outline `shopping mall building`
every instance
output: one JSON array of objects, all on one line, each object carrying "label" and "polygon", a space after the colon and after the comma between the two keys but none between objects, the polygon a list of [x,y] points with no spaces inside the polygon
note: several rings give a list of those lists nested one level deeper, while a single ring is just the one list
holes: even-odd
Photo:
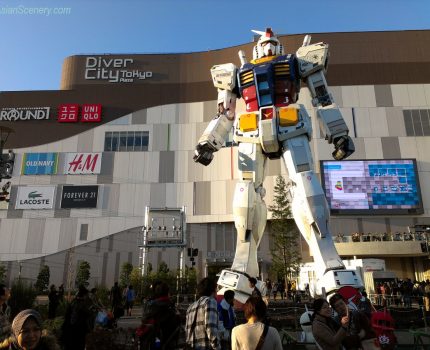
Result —
[{"label": "shopping mall building", "polygon": [[[89,261],[91,268],[91,285],[111,285],[117,280],[124,261],[139,266],[141,250],[138,245],[144,223],[145,208],[186,208],[186,231],[187,247],[198,248],[196,266],[201,276],[215,273],[232,262],[236,239],[232,211],[232,197],[238,176],[236,148],[231,142],[216,154],[210,166],[193,163],[193,150],[206,125],[215,116],[217,93],[211,82],[210,69],[214,64],[231,62],[239,66],[238,50],[242,50],[251,58],[253,43],[213,51],[177,54],[101,54],[70,56],[64,60],[60,91],[0,92],[0,126],[13,129],[3,150],[13,149],[15,157],[9,200],[0,202],[0,259],[7,268],[8,283],[18,276],[34,281],[41,266],[49,265],[52,283],[60,284],[72,279],[79,261]],[[349,127],[356,149],[350,160],[381,160],[383,176],[400,176],[398,172],[390,173],[388,164],[401,164],[402,159],[414,159],[410,179],[415,190],[411,205],[400,201],[397,206],[351,207],[347,211],[337,206],[333,192],[331,225],[339,254],[345,259],[380,258],[385,260],[386,268],[401,278],[430,279],[430,263],[425,234],[413,236],[403,235],[411,226],[430,224],[430,49],[430,31],[393,31],[387,32],[317,33],[312,35],[312,42],[324,41],[330,44],[330,59],[327,79],[334,97]],[[312,117],[313,129],[312,147],[316,173],[321,177],[322,161],[331,159],[332,147],[321,137],[308,89],[302,85],[300,100]],[[163,260],[174,270],[179,265],[180,248],[150,248],[147,259],[155,267]],[[270,160],[267,166],[265,203],[272,204],[274,183],[278,174],[288,176],[281,160]],[[259,251],[262,278],[266,278],[271,262],[270,220]],[[303,42],[304,34],[280,36],[286,52],[295,52]],[[304,262],[312,259],[304,240],[301,246]],[[191,261],[186,256],[185,263],[190,267]],[[386,192],[401,190],[389,187]],[[240,100],[239,110],[245,106]],[[327,173],[334,168],[326,166]]]}]

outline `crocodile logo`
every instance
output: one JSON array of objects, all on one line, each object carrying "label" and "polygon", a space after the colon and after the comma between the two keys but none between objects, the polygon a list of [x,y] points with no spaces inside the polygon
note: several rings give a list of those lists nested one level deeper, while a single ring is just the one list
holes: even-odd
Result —
[{"label": "crocodile logo", "polygon": [[31,199],[42,197],[42,194],[37,192],[38,191],[33,191],[28,194],[28,198],[32,198]]}]

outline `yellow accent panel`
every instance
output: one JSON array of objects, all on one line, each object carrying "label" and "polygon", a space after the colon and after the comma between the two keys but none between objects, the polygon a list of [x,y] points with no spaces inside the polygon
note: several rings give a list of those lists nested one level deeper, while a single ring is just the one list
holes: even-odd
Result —
[{"label": "yellow accent panel", "polygon": [[272,61],[273,59],[277,57],[278,56],[265,56],[267,57],[258,58],[260,59],[251,60],[250,64],[251,63],[254,64],[258,64],[260,63]]},{"label": "yellow accent panel", "polygon": [[244,73],[241,73],[240,76],[240,80],[242,85],[244,85],[253,82],[254,78],[254,76],[253,71],[248,71]]},{"label": "yellow accent panel", "polygon": [[239,127],[242,132],[246,132],[253,131],[257,130],[257,115],[254,113],[249,113],[247,114],[242,114],[240,117],[239,123]]},{"label": "yellow accent panel", "polygon": [[294,108],[280,108],[279,111],[279,122],[281,127],[285,127],[292,126],[296,125],[298,122],[298,113],[299,113],[298,109]]}]

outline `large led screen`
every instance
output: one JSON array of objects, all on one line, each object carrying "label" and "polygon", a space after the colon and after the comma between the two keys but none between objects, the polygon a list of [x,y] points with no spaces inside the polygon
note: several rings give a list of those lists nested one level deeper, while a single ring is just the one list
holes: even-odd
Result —
[{"label": "large led screen", "polygon": [[423,208],[415,159],[402,159],[400,160],[356,160],[332,161],[324,160],[320,161],[322,181],[331,212],[333,214],[423,214]]}]

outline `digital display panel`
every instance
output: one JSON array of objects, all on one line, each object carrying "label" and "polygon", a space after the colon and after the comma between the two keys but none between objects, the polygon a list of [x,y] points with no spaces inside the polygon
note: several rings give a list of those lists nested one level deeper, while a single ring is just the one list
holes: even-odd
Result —
[{"label": "digital display panel", "polygon": [[324,160],[320,161],[322,181],[328,203],[332,214],[423,214],[423,209],[416,163],[415,159],[403,159],[399,160],[356,160],[332,161]]}]

